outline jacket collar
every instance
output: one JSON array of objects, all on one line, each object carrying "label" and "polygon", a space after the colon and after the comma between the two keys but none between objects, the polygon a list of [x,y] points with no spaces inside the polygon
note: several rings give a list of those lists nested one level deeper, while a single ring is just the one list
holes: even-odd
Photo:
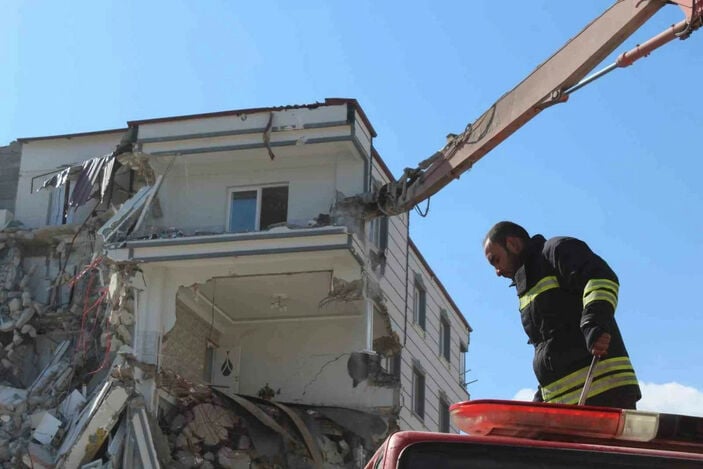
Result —
[{"label": "jacket collar", "polygon": [[511,286],[515,286],[517,291],[518,296],[523,295],[527,290],[528,281],[526,269],[526,265],[533,259],[541,254],[546,239],[540,234],[536,234],[527,243],[522,256],[523,262],[516,272]]}]

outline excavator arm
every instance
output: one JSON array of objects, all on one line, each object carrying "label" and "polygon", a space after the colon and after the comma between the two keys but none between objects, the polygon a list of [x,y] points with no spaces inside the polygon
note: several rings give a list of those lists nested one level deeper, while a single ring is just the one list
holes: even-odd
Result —
[{"label": "excavator arm", "polygon": [[[628,66],[658,47],[676,38],[684,39],[701,26],[703,0],[619,0],[569,41],[514,88],[499,99],[474,122],[469,124],[461,134],[449,136],[446,146],[413,169],[406,168],[401,178],[383,186],[377,191],[350,198],[345,203],[363,207],[362,216],[367,219],[382,215],[396,215],[407,211],[434,194],[471,167],[481,158],[547,107],[567,100],[570,93],[616,68]],[[684,12],[685,19],[646,42],[619,56],[616,63],[599,72],[587,77],[590,72],[666,4],[678,4]]]}]

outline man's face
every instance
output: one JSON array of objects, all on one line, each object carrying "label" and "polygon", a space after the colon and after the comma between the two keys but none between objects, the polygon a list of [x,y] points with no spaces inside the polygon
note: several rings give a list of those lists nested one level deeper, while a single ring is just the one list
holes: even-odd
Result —
[{"label": "man's face", "polygon": [[518,238],[508,237],[506,240],[506,246],[486,240],[484,247],[484,254],[488,261],[495,269],[497,275],[510,279],[514,279],[515,274],[521,265],[520,253],[522,249],[522,243]]}]

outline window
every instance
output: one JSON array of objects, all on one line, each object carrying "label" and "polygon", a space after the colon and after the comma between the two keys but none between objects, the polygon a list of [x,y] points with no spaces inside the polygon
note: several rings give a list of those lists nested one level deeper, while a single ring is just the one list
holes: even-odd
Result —
[{"label": "window", "polygon": [[385,371],[389,374],[398,379],[400,379],[401,369],[401,356],[398,352],[397,354],[384,357],[383,366]]},{"label": "window", "polygon": [[440,356],[444,358],[449,364],[450,361],[450,350],[451,328],[450,322],[444,310],[442,310],[440,314],[440,325],[439,350]]},{"label": "window", "polygon": [[229,210],[228,231],[237,233],[263,230],[268,229],[272,224],[287,222],[288,194],[288,186],[264,187],[230,190]]},{"label": "window", "polygon": [[384,217],[377,217],[372,220],[369,225],[369,230],[368,239],[375,248],[380,251],[385,251],[388,243],[388,217],[382,216]]},{"label": "window", "polygon": [[[375,217],[369,224],[368,240],[371,242],[374,247],[380,251],[385,251],[388,243],[388,217]],[[372,188],[377,192],[381,189],[382,185],[378,180],[372,178]]]},{"label": "window", "polygon": [[419,325],[422,330],[426,330],[426,291],[420,280],[416,278],[414,289],[413,308],[413,319],[415,324]]},{"label": "window", "polygon": [[415,366],[413,370],[413,384],[412,393],[413,411],[419,419],[424,420],[425,400],[425,374],[419,367]]},{"label": "window", "polygon": [[468,346],[462,342],[460,345],[460,361],[459,366],[460,378],[460,382],[464,387],[467,372],[466,367],[466,354],[468,351]]},{"label": "window", "polygon": [[445,395],[441,395],[439,399],[439,420],[438,431],[441,432],[448,433],[451,431],[450,426],[450,414],[449,407],[450,405],[448,400]]}]

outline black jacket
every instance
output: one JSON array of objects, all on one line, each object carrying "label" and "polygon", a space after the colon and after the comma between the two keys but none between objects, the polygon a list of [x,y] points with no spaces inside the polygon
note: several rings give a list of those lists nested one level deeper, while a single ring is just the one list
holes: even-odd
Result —
[{"label": "black jacket", "polygon": [[592,358],[590,347],[604,331],[612,336],[608,354],[599,361],[588,398],[621,387],[640,396],[637,380],[614,316],[619,290],[618,278],[605,261],[590,250],[585,243],[575,238],[559,237],[548,240],[537,234],[528,243],[523,255],[524,265],[517,270],[514,280],[520,303],[521,319],[530,343],[536,346],[533,367],[540,386],[542,399],[547,402],[577,404]]}]

